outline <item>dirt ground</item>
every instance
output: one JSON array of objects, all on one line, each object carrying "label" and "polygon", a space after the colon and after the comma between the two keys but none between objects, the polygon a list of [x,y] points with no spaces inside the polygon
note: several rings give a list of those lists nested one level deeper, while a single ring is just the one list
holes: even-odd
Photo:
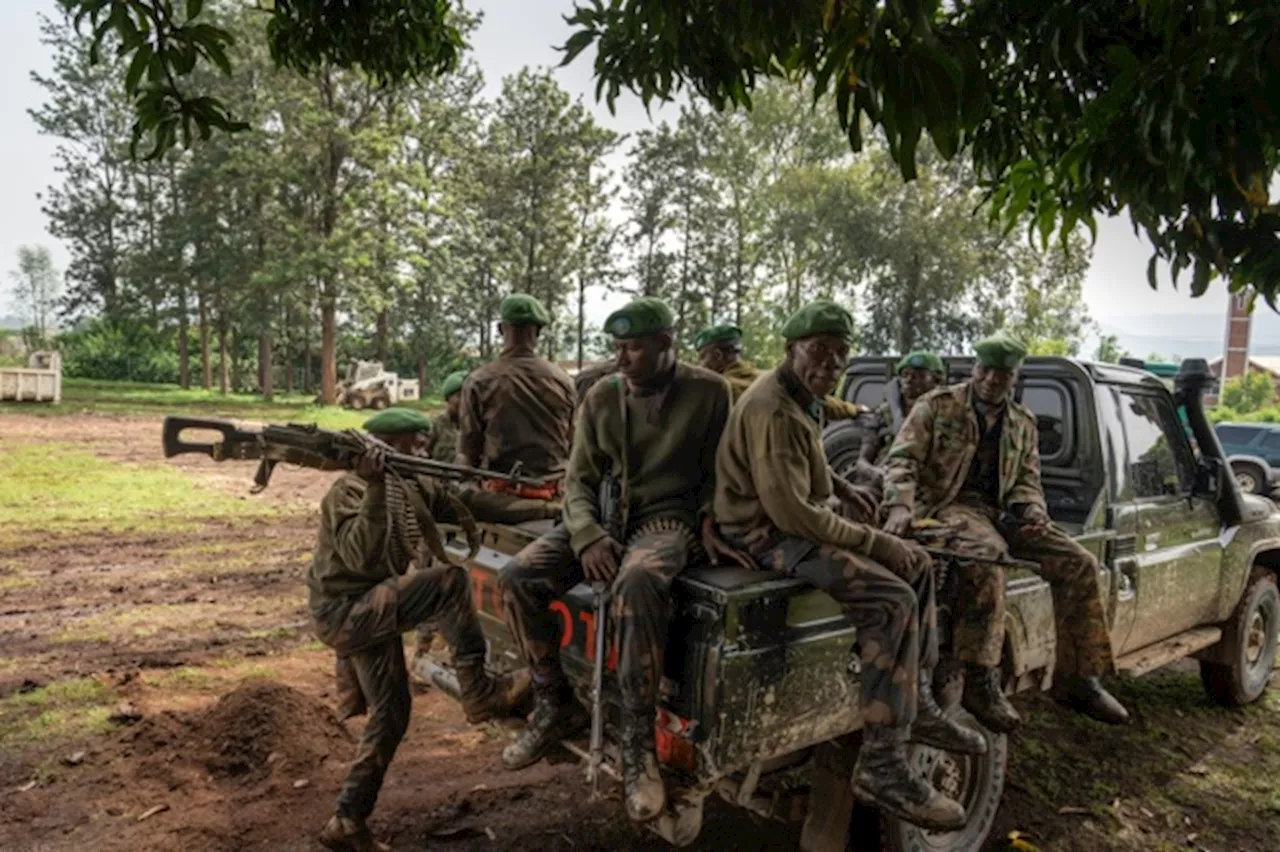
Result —
[{"label": "dirt ground", "polygon": [[[167,463],[160,456],[160,420],[82,415],[43,417],[0,415],[0,452],[49,443],[72,444],[116,465],[175,465],[193,489],[211,489],[227,501],[253,501],[241,512],[168,529],[161,527],[0,530],[0,848],[7,850],[316,850],[313,837],[328,815],[362,722],[339,723],[332,711],[331,655],[306,632],[302,578],[313,544],[316,507],[332,476],[281,468],[264,494],[247,494],[254,466],[186,456]],[[1280,848],[1280,702],[1229,713],[1206,703],[1192,669],[1119,687],[1138,719],[1125,731],[1111,731],[1061,714],[1040,697],[1022,703],[1033,723],[1012,742],[1008,789],[990,849],[1009,849],[1008,833],[1018,831],[1042,850],[1161,849],[1252,850]],[[396,849],[493,850],[663,849],[665,844],[619,820],[617,799],[589,805],[577,767],[541,765],[518,774],[503,772],[497,757],[509,733],[498,727],[471,728],[451,700],[426,689],[417,693],[411,729],[390,772],[372,824]],[[771,823],[711,802],[698,850],[795,849],[799,826]]]}]

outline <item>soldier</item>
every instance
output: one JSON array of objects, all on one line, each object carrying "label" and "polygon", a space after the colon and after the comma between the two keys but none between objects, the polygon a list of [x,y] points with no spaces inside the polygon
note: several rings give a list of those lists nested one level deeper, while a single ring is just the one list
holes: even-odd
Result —
[{"label": "soldier", "polygon": [[946,719],[933,697],[931,671],[937,659],[933,574],[929,558],[920,547],[837,515],[827,501],[845,487],[833,479],[824,454],[820,428],[821,400],[831,391],[847,359],[854,324],[848,312],[832,302],[817,301],[801,309],[785,323],[786,359],[777,370],[763,374],[736,402],[717,455],[714,514],[725,542],[748,553],[758,565],[804,579],[833,597],[855,622],[862,665],[859,686],[864,738],[851,782],[857,796],[907,821],[938,830],[955,830],[967,821],[963,806],[936,790],[907,762],[908,740],[956,752],[980,754],[987,750],[984,736]]},{"label": "soldier", "polygon": [[[643,297],[610,315],[604,327],[615,339],[619,373],[595,384],[581,405],[569,473],[563,523],[516,555],[499,575],[509,627],[529,659],[534,684],[535,708],[527,727],[503,753],[503,764],[515,770],[535,763],[549,747],[587,722],[559,666],[559,620],[548,608],[552,601],[583,580],[612,583],[618,683],[622,706],[620,733],[626,812],[633,821],[644,822],[657,817],[665,806],[665,793],[655,754],[654,723],[665,649],[672,580],[692,558],[697,520],[714,495],[714,454],[732,402],[727,383],[717,374],[678,362],[673,347],[673,314],[664,302]],[[622,495],[617,512],[605,517],[598,494],[606,475],[618,479]]]},{"label": "soldier", "polygon": [[[494,680],[485,671],[486,644],[472,600],[470,580],[464,568],[433,560],[414,508],[414,489],[433,519],[458,520],[458,503],[443,486],[422,478],[404,480],[385,471],[383,452],[376,448],[363,455],[353,472],[338,478],[322,502],[317,547],[307,577],[311,618],[318,638],[335,650],[343,718],[369,711],[369,718],[353,763],[339,793],[335,812],[319,838],[327,848],[343,850],[380,850],[388,848],[374,839],[365,821],[373,809],[385,774],[410,721],[411,695],[400,633],[428,620],[436,622],[452,648],[464,712],[472,724],[512,713],[529,683],[506,678]],[[368,419],[363,428],[401,453],[422,454],[431,425],[420,411],[391,407]]]},{"label": "soldier", "polygon": [[467,375],[464,370],[448,374],[442,385],[442,394],[447,408],[431,420],[431,432],[428,440],[427,453],[430,458],[437,461],[454,462],[457,456],[458,432],[462,388]]},{"label": "soldier", "polygon": [[[536,298],[525,294],[512,294],[501,302],[499,327],[504,343],[499,359],[472,372],[461,389],[458,463],[508,474],[519,463],[522,472],[532,477],[563,476],[569,455],[575,399],[574,384],[565,372],[534,351],[542,329],[551,322],[548,311]],[[473,508],[489,520],[515,522],[526,520],[530,501],[540,501],[551,510],[547,518],[559,512],[554,502],[563,489],[560,483],[538,488],[493,481],[484,484],[486,494],[477,496]],[[506,518],[507,510],[519,511]]]},{"label": "soldier", "polygon": [[[1026,350],[1022,343],[1002,333],[975,344],[976,361],[970,381],[928,393],[916,403],[889,450],[885,480],[886,532],[908,535],[915,520],[932,518],[956,530],[947,543],[948,550],[994,559],[1012,555],[1040,562],[1039,574],[1051,584],[1057,628],[1057,664],[1053,695],[1058,701],[1106,723],[1120,724],[1129,720],[1126,709],[1102,687],[1098,678],[1112,668],[1113,658],[1099,590],[1097,559],[1050,522],[1041,480],[1035,415],[1010,398]],[[967,665],[963,705],[990,730],[1008,733],[1022,721],[1003,693],[999,668],[1005,635],[1005,573],[997,564],[959,563],[960,590],[954,638],[954,657]]]},{"label": "soldier", "polygon": [[923,351],[914,351],[903,357],[895,367],[896,379],[887,387],[886,398],[873,412],[877,420],[875,431],[864,438],[859,455],[863,461],[873,464],[882,464],[895,437],[905,417],[910,411],[916,400],[945,381],[946,371],[941,358],[933,352]]},{"label": "soldier", "polygon": [[[738,327],[730,325],[717,325],[703,330],[694,339],[694,348],[698,354],[700,366],[723,375],[729,383],[735,402],[742,394],[761,375],[761,371],[743,360],[742,333]],[[823,418],[828,421],[854,418],[866,412],[866,408],[829,394],[822,401]]]}]

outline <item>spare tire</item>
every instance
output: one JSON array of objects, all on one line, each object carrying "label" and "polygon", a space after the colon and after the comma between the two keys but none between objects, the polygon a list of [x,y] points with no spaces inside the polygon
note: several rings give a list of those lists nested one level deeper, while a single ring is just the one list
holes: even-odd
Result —
[{"label": "spare tire", "polygon": [[852,419],[835,421],[827,425],[822,436],[824,451],[829,464],[836,475],[845,476],[856,466],[864,439],[874,437],[878,420],[874,415],[867,413]]}]

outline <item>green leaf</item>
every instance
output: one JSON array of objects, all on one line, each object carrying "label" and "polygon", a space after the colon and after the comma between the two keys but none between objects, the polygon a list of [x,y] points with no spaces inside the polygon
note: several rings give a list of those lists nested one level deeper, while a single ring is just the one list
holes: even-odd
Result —
[{"label": "green leaf", "polygon": [[1149,261],[1147,271],[1147,280],[1149,285],[1152,290],[1158,290],[1157,264],[1160,259],[1159,254],[1153,254]]},{"label": "green leaf", "polygon": [[200,15],[204,5],[204,0],[187,0],[186,9],[186,14],[187,20],[194,19]]},{"label": "green leaf", "polygon": [[131,95],[137,92],[138,87],[143,75],[154,56],[154,50],[151,44],[145,42],[135,53],[128,69],[125,80],[125,91]]}]

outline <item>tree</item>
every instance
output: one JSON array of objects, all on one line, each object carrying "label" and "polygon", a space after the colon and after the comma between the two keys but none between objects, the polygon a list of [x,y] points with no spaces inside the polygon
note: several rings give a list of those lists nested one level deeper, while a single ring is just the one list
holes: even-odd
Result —
[{"label": "tree", "polygon": [[[880,128],[904,178],[915,179],[920,142],[926,133],[945,159],[967,151],[990,190],[994,212],[1011,225],[1025,215],[1042,236],[1092,225],[1096,214],[1127,210],[1156,246],[1149,277],[1154,287],[1157,259],[1171,262],[1175,279],[1191,267],[1193,295],[1202,293],[1215,272],[1227,276],[1233,289],[1254,287],[1272,302],[1280,290],[1280,205],[1270,204],[1267,185],[1280,160],[1280,67],[1270,55],[1278,14],[1274,4],[1226,0],[1206,5],[1169,2],[1080,4],[1062,0],[1036,4],[999,0],[905,2],[724,4],[711,0],[583,0],[569,22],[577,28],[564,47],[567,63],[594,45],[597,91],[611,104],[624,87],[638,92],[646,104],[690,88],[717,108],[750,107],[759,84],[772,76],[806,81],[814,99],[832,107],[854,150],[861,150],[867,125]],[[464,45],[448,0],[371,0],[357,5],[297,0],[273,4],[263,17],[276,63],[299,71],[360,66],[383,84],[449,73]],[[135,102],[135,136],[155,132],[157,153],[175,144],[178,130],[238,129],[222,103],[191,83],[193,70],[208,64],[227,69],[228,31],[201,20],[202,0],[187,2],[186,16],[175,13],[173,0],[61,0],[102,37],[114,31],[129,66],[125,88]]]},{"label": "tree", "polygon": [[61,284],[49,250],[43,246],[21,246],[18,250],[18,268],[10,273],[15,285],[15,295],[19,309],[30,321],[30,325],[38,341],[42,343],[48,339],[51,315],[61,290]]},{"label": "tree", "polygon": [[1122,358],[1129,357],[1129,352],[1120,346],[1116,335],[1104,335],[1100,339],[1093,355],[1095,361],[1107,363],[1119,363]]},{"label": "tree", "polygon": [[1223,385],[1220,404],[1240,414],[1246,414],[1262,410],[1273,405],[1276,399],[1274,379],[1268,372],[1261,370],[1251,370],[1242,375],[1231,379]]}]

